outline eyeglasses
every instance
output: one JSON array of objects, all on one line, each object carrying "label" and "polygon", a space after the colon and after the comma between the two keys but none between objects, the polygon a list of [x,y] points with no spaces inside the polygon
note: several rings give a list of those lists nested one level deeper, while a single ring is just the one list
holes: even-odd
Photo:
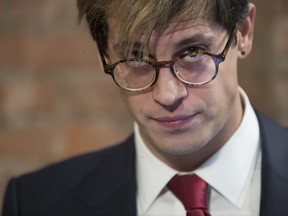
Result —
[{"label": "eyeglasses", "polygon": [[160,68],[170,68],[172,73],[183,83],[192,86],[200,86],[208,83],[215,79],[218,73],[219,66],[225,59],[232,42],[237,28],[237,24],[232,30],[223,51],[219,54],[214,54],[204,51],[192,51],[176,57],[170,61],[158,61],[135,58],[132,58],[120,60],[112,64],[107,64],[100,44],[98,41],[98,46],[101,59],[105,73],[111,75],[116,84],[121,88],[125,90],[134,92],[146,90],[155,84],[159,76]]}]

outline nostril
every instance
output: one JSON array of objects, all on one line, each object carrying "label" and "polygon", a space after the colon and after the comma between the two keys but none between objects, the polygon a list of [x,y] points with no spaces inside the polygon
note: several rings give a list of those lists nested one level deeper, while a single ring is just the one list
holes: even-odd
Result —
[{"label": "nostril", "polygon": [[181,104],[182,104],[183,100],[183,98],[179,98],[177,102],[176,100],[173,104],[169,105],[162,105],[162,107],[166,110],[170,112],[172,112],[176,111]]}]

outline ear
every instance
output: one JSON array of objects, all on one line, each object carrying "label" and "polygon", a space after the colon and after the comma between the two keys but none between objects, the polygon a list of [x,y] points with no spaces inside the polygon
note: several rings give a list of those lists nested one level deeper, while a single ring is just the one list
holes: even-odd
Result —
[{"label": "ear", "polygon": [[253,40],[254,32],[254,27],[256,12],[256,8],[254,4],[250,3],[249,4],[249,13],[247,18],[239,24],[238,31],[239,31],[238,36],[238,54],[240,58],[243,58],[250,54],[250,53],[252,49]]}]

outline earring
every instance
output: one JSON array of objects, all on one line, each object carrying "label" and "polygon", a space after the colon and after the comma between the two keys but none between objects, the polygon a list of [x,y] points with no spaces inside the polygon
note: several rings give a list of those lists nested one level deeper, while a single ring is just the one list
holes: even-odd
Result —
[{"label": "earring", "polygon": [[246,54],[245,50],[242,50],[241,53],[242,56],[245,56]]}]

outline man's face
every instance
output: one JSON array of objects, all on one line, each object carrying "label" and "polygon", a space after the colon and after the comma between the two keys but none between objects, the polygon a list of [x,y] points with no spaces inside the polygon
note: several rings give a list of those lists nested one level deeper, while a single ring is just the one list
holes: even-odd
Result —
[{"label": "man's face", "polygon": [[[239,125],[242,117],[242,108],[240,96],[238,91],[237,70],[237,60],[239,53],[238,46],[232,43],[225,61],[220,64],[218,74],[215,80],[203,86],[197,87],[188,86],[180,82],[171,72],[170,68],[164,68],[160,69],[159,77],[155,85],[150,89],[144,92],[138,93],[133,93],[122,90],[123,99],[130,113],[139,126],[141,135],[148,148],[161,160],[167,163],[177,169],[187,169],[176,164],[191,162],[196,162],[194,166],[201,163],[218,150],[229,138]],[[193,20],[172,22],[163,32],[154,32],[149,45],[149,54],[159,61],[171,60],[176,56],[190,49],[194,49],[219,54],[224,48],[230,33],[217,23],[206,20]],[[113,36],[117,34],[117,23],[112,19],[108,21],[109,29],[108,45],[109,63],[113,63],[120,58],[117,52],[114,48]]]}]

